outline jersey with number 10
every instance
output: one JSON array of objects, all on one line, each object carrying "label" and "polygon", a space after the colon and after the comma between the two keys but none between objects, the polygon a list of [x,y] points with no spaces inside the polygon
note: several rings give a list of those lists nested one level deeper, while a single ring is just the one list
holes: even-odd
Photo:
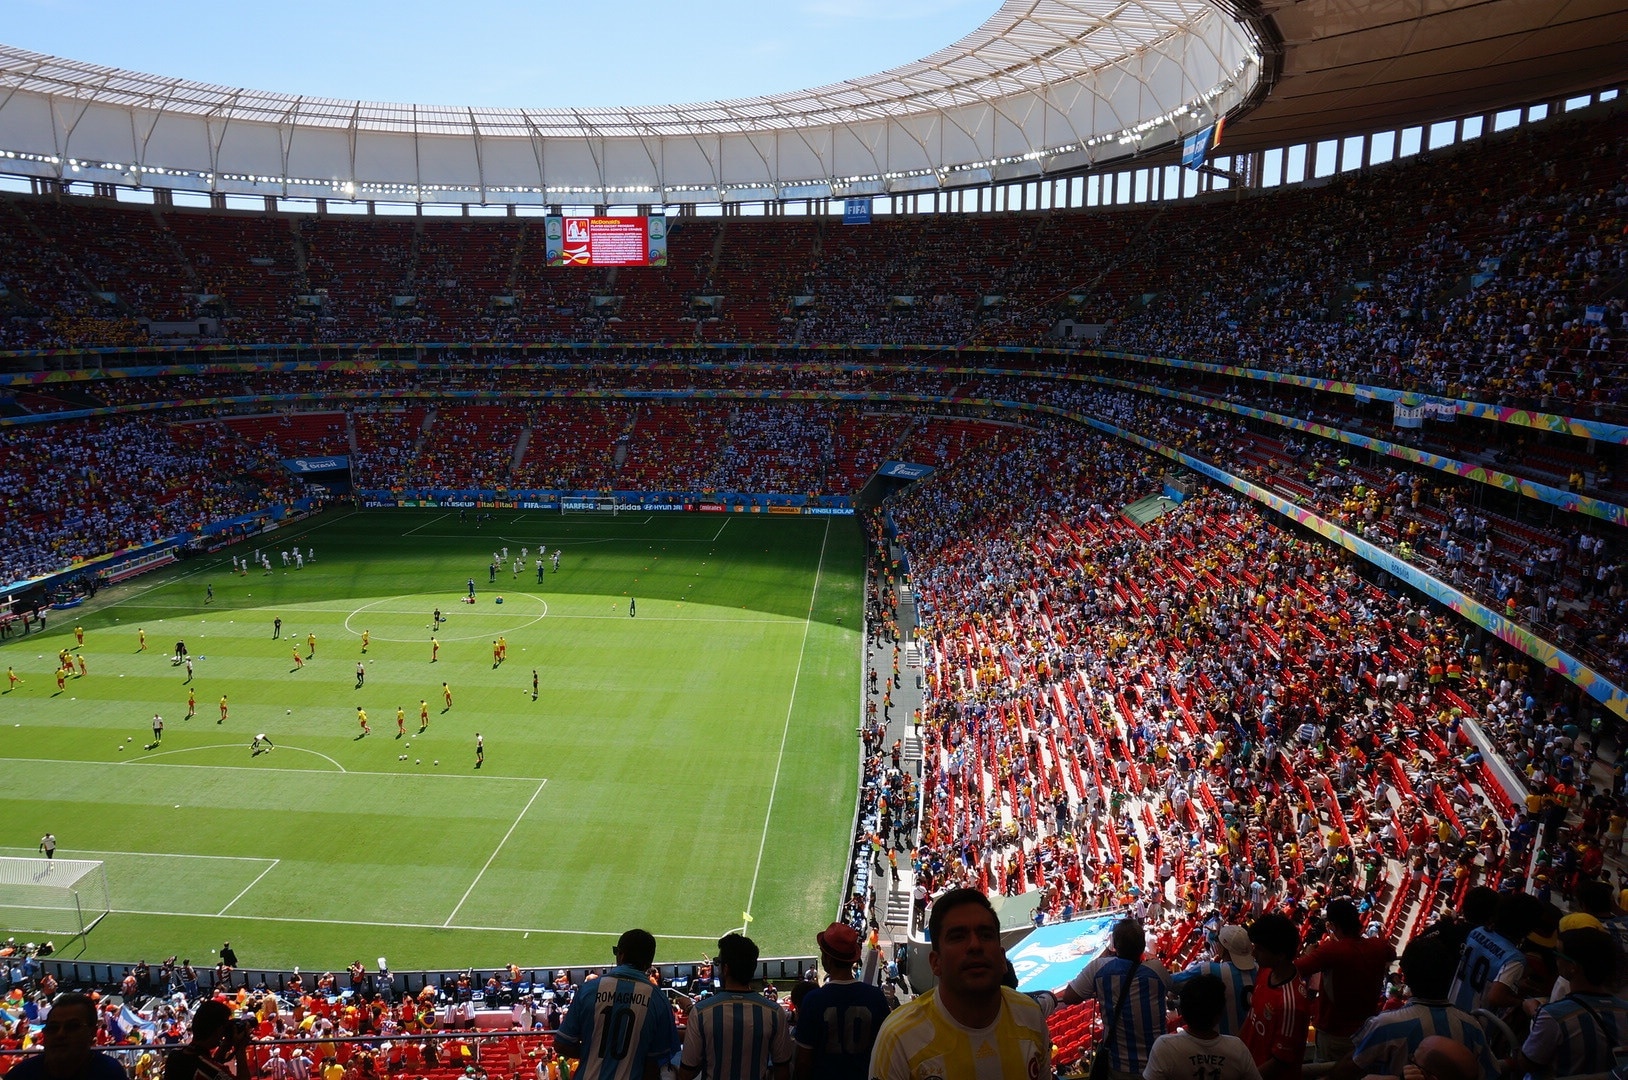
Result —
[{"label": "jersey with number 10", "polygon": [[653,985],[643,971],[619,965],[605,975],[585,982],[578,990],[560,1026],[560,1035],[581,1045],[580,1063],[574,1075],[581,1080],[633,1080],[644,1075],[645,1062],[650,1059],[666,1060],[679,1050],[680,1044],[669,1001],[663,991]]},{"label": "jersey with number 10", "polygon": [[1470,932],[1461,953],[1460,963],[1449,991],[1448,1000],[1464,1012],[1471,1013],[1484,1006],[1492,983],[1499,982],[1513,989],[1518,988],[1525,973],[1525,957],[1518,947],[1490,929],[1479,927]]},{"label": "jersey with number 10", "polygon": [[796,1032],[797,1044],[813,1051],[813,1077],[817,1080],[864,1080],[868,1075],[868,1065],[876,1036],[889,1011],[886,997],[879,988],[859,981],[829,982],[807,994],[799,1005]]}]

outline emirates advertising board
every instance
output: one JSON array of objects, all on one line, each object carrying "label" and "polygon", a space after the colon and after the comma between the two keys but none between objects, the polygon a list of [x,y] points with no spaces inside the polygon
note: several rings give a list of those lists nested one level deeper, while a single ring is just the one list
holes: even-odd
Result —
[{"label": "emirates advertising board", "polygon": [[545,219],[545,247],[547,266],[554,267],[666,266],[668,261],[667,220],[665,216],[603,216],[550,216]]}]

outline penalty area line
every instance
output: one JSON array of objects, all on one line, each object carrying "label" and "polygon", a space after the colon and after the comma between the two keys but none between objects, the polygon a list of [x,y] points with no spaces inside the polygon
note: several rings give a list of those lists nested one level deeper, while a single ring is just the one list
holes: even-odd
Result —
[{"label": "penalty area line", "polygon": [[508,830],[488,858],[443,925],[450,928],[453,920],[467,899],[520,823],[546,785],[548,780],[544,779],[539,784],[531,797],[511,824]]},{"label": "penalty area line", "polygon": [[[95,849],[73,849],[77,854],[96,855],[127,856],[145,858],[181,858],[226,861],[249,861],[274,863],[279,860],[264,857],[217,855],[185,853],[166,853]],[[0,853],[15,851],[23,851],[37,854],[37,848],[0,847]],[[58,847],[58,851],[67,852],[68,849]],[[44,861],[48,866],[50,861]]]},{"label": "penalty area line", "polygon": [[[441,924],[329,918],[278,916],[236,916],[197,912],[161,910],[111,908],[109,914],[156,917],[235,920],[251,918],[258,923],[334,925],[392,929],[456,930],[461,931],[543,934],[615,938],[622,931],[615,929],[593,929],[473,925],[463,924],[448,926]],[[717,934],[676,934],[651,931],[656,937],[674,940],[716,942]],[[0,909],[21,908],[25,905],[0,904]]]},{"label": "penalty area line", "polygon": [[452,515],[449,511],[438,516],[411,529],[404,531],[401,535],[406,537],[411,535]]},{"label": "penalty area line", "polygon": [[270,864],[258,875],[238,894],[217,913],[217,917],[222,916],[257,884],[280,863],[280,859],[273,858]]}]

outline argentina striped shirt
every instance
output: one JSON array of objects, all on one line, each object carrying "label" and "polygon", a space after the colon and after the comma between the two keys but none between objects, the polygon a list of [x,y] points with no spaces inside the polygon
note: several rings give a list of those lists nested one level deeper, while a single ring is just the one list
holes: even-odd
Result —
[{"label": "argentina striped shirt", "polygon": [[647,1059],[667,1060],[680,1046],[669,1000],[664,992],[652,984],[647,974],[635,968],[618,965],[602,976],[588,980],[578,989],[560,1026],[558,1040],[563,1055],[580,1057],[575,1076],[580,1080],[631,1080],[643,1076]]},{"label": "argentina striped shirt", "polygon": [[1095,998],[1099,1002],[1104,1030],[1114,1027],[1114,1037],[1107,1045],[1110,1067],[1115,1071],[1143,1073],[1153,1042],[1167,1031],[1166,997],[1172,977],[1157,959],[1144,960],[1131,976],[1128,1002],[1121,1006],[1132,961],[1106,953],[1089,963],[1069,985],[1083,999]]},{"label": "argentina striped shirt", "polygon": [[1518,991],[1526,970],[1525,957],[1518,947],[1490,929],[1478,927],[1470,931],[1461,953],[1460,964],[1449,991],[1449,1000],[1463,1011],[1472,1013],[1485,1005],[1488,991],[1494,982],[1502,983],[1513,992]]},{"label": "argentina striped shirt", "polygon": [[1416,999],[1402,1008],[1380,1013],[1363,1024],[1353,1036],[1352,1060],[1366,1074],[1401,1076],[1413,1053],[1425,1038],[1433,1036],[1445,1037],[1472,1050],[1480,1064],[1484,1080],[1490,1080],[1498,1074],[1498,1065],[1483,1029],[1475,1018],[1448,1002]]},{"label": "argentina striped shirt", "polygon": [[1217,1024],[1218,1034],[1238,1036],[1242,1030],[1244,1019],[1249,1010],[1251,997],[1259,968],[1244,970],[1229,962],[1217,961],[1198,961],[1172,976],[1172,984],[1179,991],[1183,984],[1197,975],[1208,974],[1221,978],[1225,992],[1225,1005]]},{"label": "argentina striped shirt", "polygon": [[1544,1066],[1551,1075],[1562,1076],[1608,1072],[1614,1068],[1614,1049],[1628,1033],[1628,1002],[1607,994],[1574,992],[1559,1000],[1542,1006],[1534,1019],[1530,1034],[1522,1048],[1523,1054],[1536,1065]]},{"label": "argentina striped shirt", "polygon": [[762,1080],[772,1069],[789,1066],[793,1052],[788,1013],[758,992],[724,990],[703,999],[691,1011],[688,1017],[681,1061],[682,1068],[701,1071],[709,1080]]}]

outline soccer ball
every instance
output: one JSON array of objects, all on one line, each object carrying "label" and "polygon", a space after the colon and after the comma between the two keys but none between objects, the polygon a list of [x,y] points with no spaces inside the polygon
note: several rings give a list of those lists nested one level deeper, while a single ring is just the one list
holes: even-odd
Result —
[{"label": "soccer ball", "polygon": [[421,759],[416,759],[415,762],[416,765],[420,765],[422,764]]},{"label": "soccer ball", "polygon": [[437,766],[440,764],[439,763],[438,759],[437,759],[433,761],[433,765]]},{"label": "soccer ball", "polygon": [[285,711],[286,714],[291,715],[291,708],[286,710]]}]

